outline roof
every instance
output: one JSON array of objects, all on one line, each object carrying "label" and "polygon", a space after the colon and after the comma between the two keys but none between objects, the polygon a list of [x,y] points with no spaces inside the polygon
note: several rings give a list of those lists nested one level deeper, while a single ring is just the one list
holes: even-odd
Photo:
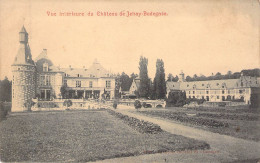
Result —
[{"label": "roof", "polygon": [[246,87],[260,87],[259,82],[257,82],[257,78],[255,77],[244,76],[238,79],[233,79],[215,80],[200,81],[182,82],[168,82],[166,83],[167,87],[167,89],[172,90],[180,90],[199,89],[224,89],[222,88],[228,89]]},{"label": "roof", "polygon": [[95,61],[94,61],[92,65],[87,69],[88,68],[71,68],[73,67],[67,68],[60,68],[60,71],[64,72],[69,77],[93,77],[97,78],[102,77],[111,77],[111,74],[104,68],[103,67],[99,62]]},{"label": "roof", "polygon": [[140,79],[134,79],[134,83],[136,84],[137,89],[139,89],[140,85]]},{"label": "roof", "polygon": [[34,65],[34,63],[32,59],[31,52],[30,48],[28,44],[20,44],[20,46],[17,54],[13,63],[13,65],[21,64],[25,65],[23,64],[27,65],[26,64]]},{"label": "roof", "polygon": [[24,26],[23,26],[20,32],[18,33],[27,33],[27,32]]}]

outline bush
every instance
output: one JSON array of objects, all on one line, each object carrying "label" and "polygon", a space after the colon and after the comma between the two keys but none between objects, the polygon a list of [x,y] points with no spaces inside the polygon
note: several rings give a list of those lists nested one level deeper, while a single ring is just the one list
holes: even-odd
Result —
[{"label": "bush", "polygon": [[72,101],[70,100],[66,100],[62,103],[64,104],[62,105],[67,107],[67,110],[71,105],[72,107]]},{"label": "bush", "polygon": [[140,133],[157,134],[163,131],[160,126],[153,123],[137,119],[137,118],[127,116],[120,113],[116,112],[112,110],[107,110],[110,114],[116,116],[116,117],[121,119],[122,120],[128,125],[134,129],[140,132]]},{"label": "bush", "polygon": [[142,105],[143,108],[146,108],[146,104],[147,106],[146,102],[143,102]]},{"label": "bush", "polygon": [[117,107],[117,101],[114,101],[113,104],[113,108],[116,109]]},{"label": "bush", "polygon": [[142,107],[141,102],[138,100],[137,99],[134,103],[135,109],[138,109]]},{"label": "bush", "polygon": [[0,102],[0,121],[1,121],[6,117],[8,112],[6,108],[4,106],[3,102]]},{"label": "bush", "polygon": [[34,102],[30,99],[28,100],[24,103],[24,107],[28,108],[27,109],[27,111],[31,111],[31,107],[35,105],[35,102]]}]

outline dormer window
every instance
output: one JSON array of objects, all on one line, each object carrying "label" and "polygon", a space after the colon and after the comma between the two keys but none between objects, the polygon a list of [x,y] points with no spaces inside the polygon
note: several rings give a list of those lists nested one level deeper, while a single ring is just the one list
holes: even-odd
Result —
[{"label": "dormer window", "polygon": [[80,74],[77,74],[77,77],[80,77]]},{"label": "dormer window", "polygon": [[68,74],[65,73],[64,76],[67,77],[68,77]]},{"label": "dormer window", "polygon": [[48,72],[48,63],[44,63],[43,66],[43,72]]}]

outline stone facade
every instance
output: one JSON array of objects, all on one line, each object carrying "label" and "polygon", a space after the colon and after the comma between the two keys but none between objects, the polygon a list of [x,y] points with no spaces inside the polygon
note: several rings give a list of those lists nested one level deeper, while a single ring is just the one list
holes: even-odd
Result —
[{"label": "stone facade", "polygon": [[177,82],[170,82],[168,81],[166,85],[167,87],[167,94],[171,91],[185,91],[186,93],[186,97],[189,98],[204,99],[207,101],[213,102],[234,101],[241,101],[245,103],[246,104],[251,104],[251,103],[250,99],[253,93],[252,90],[258,89],[260,86],[259,82],[257,78],[258,77],[243,76],[243,75],[238,79],[230,79],[218,80],[196,81],[192,81],[188,82],[184,80],[184,75],[185,74],[181,73],[179,79],[182,79]]},{"label": "stone facade", "polygon": [[115,76],[101,66],[99,62],[95,60],[92,65],[88,68],[83,67],[82,69],[69,67],[70,68],[62,68],[53,65],[52,61],[48,58],[47,49],[43,49],[39,56],[33,62],[30,48],[28,42],[28,34],[23,26],[19,34],[20,43],[20,47],[13,63],[12,66],[13,79],[12,80],[12,111],[26,111],[27,109],[25,106],[28,102],[34,98],[38,98],[39,101],[56,101],[54,100],[62,98],[60,90],[62,86],[65,86],[67,93],[67,98],[76,99],[99,99],[103,97],[109,99],[114,98],[115,92]]}]

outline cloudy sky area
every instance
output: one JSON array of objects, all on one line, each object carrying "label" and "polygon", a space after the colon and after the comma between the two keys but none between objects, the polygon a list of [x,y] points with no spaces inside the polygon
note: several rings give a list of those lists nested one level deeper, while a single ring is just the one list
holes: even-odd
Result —
[{"label": "cloudy sky area", "polygon": [[[11,65],[17,53],[19,45],[19,38],[18,34],[23,24],[29,34],[29,42],[31,49],[33,58],[36,58],[41,52],[44,47],[48,50],[48,55],[55,65],[63,67],[69,66],[76,67],[90,66],[95,58],[107,69],[115,73],[124,71],[129,74],[133,72],[138,73],[138,63],[141,55],[147,57],[149,61],[148,71],[150,77],[154,77],[156,58],[162,58],[165,64],[166,74],[171,73],[177,75],[182,69],[186,75],[200,74],[209,75],[212,73],[220,72],[224,75],[229,69],[233,72],[240,71],[244,69],[258,68],[260,63],[259,37],[259,31],[260,9],[258,0],[199,0],[195,1],[187,0],[138,2],[100,1],[95,2],[93,1],[39,1],[19,0],[21,1],[0,0],[0,78],[2,79],[6,76],[11,79]],[[91,17],[49,17],[46,11],[57,12],[93,12],[94,14],[98,11],[107,12],[119,12],[124,10],[136,12],[149,11],[163,11],[168,13],[168,17],[99,17],[95,16]]]}]

